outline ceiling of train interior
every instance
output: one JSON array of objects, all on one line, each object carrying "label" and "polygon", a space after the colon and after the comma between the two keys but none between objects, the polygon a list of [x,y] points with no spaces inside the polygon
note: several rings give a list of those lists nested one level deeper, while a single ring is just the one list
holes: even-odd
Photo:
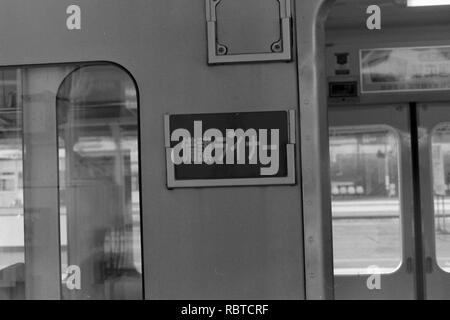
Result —
[{"label": "ceiling of train interior", "polygon": [[326,27],[330,29],[353,28],[364,25],[367,18],[366,10],[369,5],[376,5],[380,6],[382,13],[382,23],[384,27],[404,27],[421,25],[422,26],[428,25],[429,26],[450,24],[450,6],[411,7],[406,7],[406,4],[401,4],[402,0],[337,0],[332,8],[327,20]]}]

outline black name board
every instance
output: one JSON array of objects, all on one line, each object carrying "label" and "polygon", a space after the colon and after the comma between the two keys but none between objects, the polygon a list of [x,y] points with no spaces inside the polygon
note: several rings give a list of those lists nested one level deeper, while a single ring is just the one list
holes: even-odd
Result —
[{"label": "black name board", "polygon": [[167,174],[169,188],[182,187],[282,184],[295,184],[294,164],[295,120],[294,111],[274,111],[272,112],[250,112],[228,113],[167,115],[165,119],[166,139]]}]

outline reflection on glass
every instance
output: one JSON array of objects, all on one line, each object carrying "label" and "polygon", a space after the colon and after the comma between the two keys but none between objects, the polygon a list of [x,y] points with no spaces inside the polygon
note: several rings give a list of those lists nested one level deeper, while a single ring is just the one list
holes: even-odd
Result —
[{"label": "reflection on glass", "polygon": [[450,123],[444,123],[439,125],[433,130],[431,139],[432,143],[432,158],[433,180],[434,205],[435,225],[436,249],[436,256],[438,265],[447,272],[450,272]]},{"label": "reflection on glass", "polygon": [[8,299],[23,299],[25,295],[25,286],[24,265],[25,261],[24,242],[24,221],[22,167],[22,113],[20,103],[17,99],[17,93],[20,89],[20,72],[14,69],[0,70],[0,300]]},{"label": "reflection on glass", "polygon": [[334,263],[335,274],[363,274],[372,273],[375,267],[382,273],[394,272],[401,262],[401,235],[400,222],[398,138],[394,131],[384,127],[363,127],[330,128],[330,155],[332,202]]},{"label": "reflection on glass", "polygon": [[[57,105],[59,137],[59,168],[62,270],[63,274],[63,299],[142,299],[142,271],[140,238],[139,173],[138,138],[138,119],[137,96],[135,85],[129,75],[119,68],[111,65],[90,65],[77,69],[67,76],[60,87],[57,98]],[[67,282],[72,280],[71,273],[67,271],[68,266],[78,266],[81,271],[81,290],[68,290]]]},{"label": "reflection on glass", "polygon": [[[118,67],[107,65],[73,65],[8,68],[0,69],[0,299],[55,299],[62,298],[95,299],[142,299],[142,275],[140,233],[138,138],[138,117],[136,88],[130,77]],[[79,288],[69,286],[72,266],[80,269]]]}]

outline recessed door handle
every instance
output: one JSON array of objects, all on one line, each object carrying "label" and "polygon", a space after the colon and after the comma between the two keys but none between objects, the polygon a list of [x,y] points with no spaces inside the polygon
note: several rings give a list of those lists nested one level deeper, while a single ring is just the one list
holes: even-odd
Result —
[{"label": "recessed door handle", "polygon": [[433,261],[431,257],[427,257],[425,261],[425,272],[427,273],[431,273],[433,268]]},{"label": "recessed door handle", "polygon": [[413,271],[413,259],[410,257],[406,259],[406,269],[407,273],[412,273]]}]

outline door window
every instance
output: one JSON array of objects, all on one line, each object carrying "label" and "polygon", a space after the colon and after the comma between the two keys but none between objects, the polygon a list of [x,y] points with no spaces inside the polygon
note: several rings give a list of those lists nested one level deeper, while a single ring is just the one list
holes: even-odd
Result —
[{"label": "door window", "polygon": [[435,127],[431,134],[432,160],[433,193],[434,197],[434,216],[436,255],[437,265],[446,272],[450,272],[450,123],[441,123]]},{"label": "door window", "polygon": [[383,126],[330,128],[330,155],[332,203],[334,264],[335,274],[365,274],[374,272],[374,268],[381,273],[392,273],[400,264],[402,259],[400,217],[401,213],[399,191],[399,138],[393,129]]}]

